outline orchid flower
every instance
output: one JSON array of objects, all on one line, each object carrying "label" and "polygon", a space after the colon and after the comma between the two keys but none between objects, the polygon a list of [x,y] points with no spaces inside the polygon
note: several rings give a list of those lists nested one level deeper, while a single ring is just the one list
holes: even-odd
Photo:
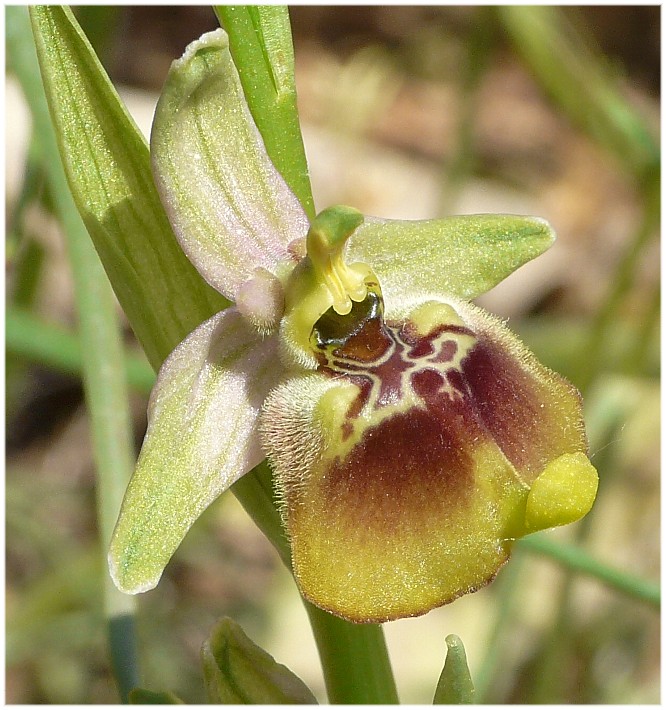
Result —
[{"label": "orchid flower", "polygon": [[194,41],[172,66],[156,109],[151,139],[154,179],[183,251],[208,282],[234,304],[196,328],[165,360],[150,400],[148,429],[113,537],[109,559],[112,576],[119,589],[133,594],[153,588],[189,528],[208,505],[266,456],[273,470],[284,524],[291,546],[294,574],[303,596],[318,606],[353,622],[376,622],[421,614],[487,584],[507,559],[514,541],[525,534],[576,521],[589,511],[596,494],[598,475],[588,459],[580,396],[572,385],[540,364],[503,323],[469,302],[552,245],[554,236],[548,224],[539,218],[504,215],[476,215],[424,221],[374,219],[342,205],[324,210],[311,222],[270,160],[247,106],[223,29]]}]

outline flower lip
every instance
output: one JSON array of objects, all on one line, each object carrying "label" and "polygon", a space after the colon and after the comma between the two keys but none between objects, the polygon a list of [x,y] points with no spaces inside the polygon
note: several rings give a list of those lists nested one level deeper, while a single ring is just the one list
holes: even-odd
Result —
[{"label": "flower lip", "polygon": [[290,538],[295,574],[305,598],[335,614],[355,622],[376,622],[421,614],[488,584],[508,557],[513,540],[536,530],[577,520],[589,510],[596,492],[596,473],[587,458],[579,398],[571,386],[537,363],[500,322],[460,299],[421,302],[404,320],[383,319],[381,298],[370,296],[343,317],[330,308],[315,324],[310,345],[319,349],[317,373],[282,384],[270,394],[262,415],[262,441],[280,481],[285,521]]}]

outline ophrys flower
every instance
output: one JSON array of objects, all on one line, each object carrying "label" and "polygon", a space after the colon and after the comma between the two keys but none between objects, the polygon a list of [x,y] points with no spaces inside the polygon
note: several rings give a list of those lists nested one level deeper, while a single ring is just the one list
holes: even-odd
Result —
[{"label": "ophrys flower", "polygon": [[109,558],[113,576],[120,589],[134,593],[152,588],[189,527],[214,499],[267,455],[274,470],[299,588],[313,603],[353,621],[379,621],[423,613],[487,583],[508,557],[512,541],[525,534],[578,519],[588,511],[596,494],[597,476],[587,457],[580,397],[570,384],[541,365],[500,322],[469,302],[550,246],[554,237],[546,222],[530,217],[482,215],[413,222],[372,219],[347,206],[326,209],[311,223],[269,159],[244,99],[222,29],[195,41],[172,66],[156,111],[151,142],[156,183],[182,248],[206,280],[236,304],[206,321],[175,349],[162,367],[150,402],[148,431],[115,533]]}]

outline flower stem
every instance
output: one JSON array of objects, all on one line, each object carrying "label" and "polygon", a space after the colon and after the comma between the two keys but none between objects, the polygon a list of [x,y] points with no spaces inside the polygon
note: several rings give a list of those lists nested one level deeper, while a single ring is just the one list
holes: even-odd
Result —
[{"label": "flower stem", "polygon": [[382,627],[375,624],[351,624],[320,609],[305,601],[305,605],[317,644],[324,673],[329,703],[334,704],[399,704],[397,692]]}]

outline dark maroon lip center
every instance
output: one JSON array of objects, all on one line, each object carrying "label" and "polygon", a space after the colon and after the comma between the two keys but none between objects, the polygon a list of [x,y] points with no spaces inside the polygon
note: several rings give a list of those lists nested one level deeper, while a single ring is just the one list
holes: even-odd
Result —
[{"label": "dark maroon lip center", "polygon": [[410,373],[408,380],[413,391],[425,402],[448,387],[460,394],[464,392],[464,378],[454,366],[446,367],[446,363],[451,363],[459,350],[455,339],[439,339],[445,333],[474,336],[471,330],[459,325],[441,324],[424,336],[418,334],[413,322],[386,322],[383,318],[383,307],[379,295],[370,292],[366,301],[355,305],[349,316],[341,317],[329,311],[317,324],[313,332],[316,356],[319,363],[319,371],[333,378],[343,377],[357,386],[360,390],[348,413],[350,419],[357,417],[368,402],[374,387],[376,391],[373,407],[379,408],[398,402],[404,397],[405,373]]},{"label": "dark maroon lip center", "polygon": [[[337,457],[327,473],[325,487],[328,495],[335,499],[350,497],[344,505],[363,504],[358,512],[375,520],[399,520],[406,500],[417,496],[420,500],[419,507],[435,507],[431,514],[441,515],[446,501],[459,505],[471,490],[474,471],[469,442],[469,399],[462,376],[452,380],[448,375],[459,371],[453,361],[458,351],[457,334],[473,335],[471,330],[455,325],[440,324],[424,337],[411,322],[384,322],[381,306],[371,298],[371,304],[360,304],[350,320],[353,324],[345,338],[334,316],[316,331],[316,351],[320,372],[332,378],[342,378],[358,387],[359,393],[348,409],[341,433],[342,443],[354,433],[354,423],[365,410],[366,415],[402,401],[409,390],[421,400],[421,405],[394,410],[362,430],[360,438],[343,459]],[[450,339],[440,337],[448,332],[455,336]]]}]

